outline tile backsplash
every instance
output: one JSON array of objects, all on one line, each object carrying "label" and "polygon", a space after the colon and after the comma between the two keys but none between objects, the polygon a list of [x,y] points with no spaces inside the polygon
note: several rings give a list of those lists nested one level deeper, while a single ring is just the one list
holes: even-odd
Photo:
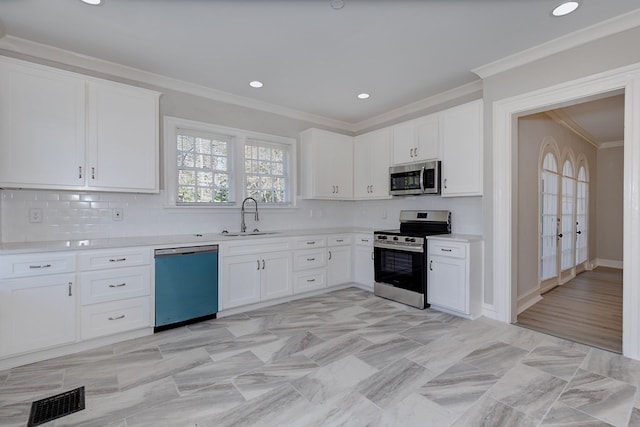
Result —
[{"label": "tile backsplash", "polygon": [[[217,233],[223,230],[237,231],[240,227],[240,208],[194,209],[174,209],[165,208],[165,194],[139,194],[5,189],[0,191],[0,242],[20,242],[93,239],[115,237],[205,233]],[[446,198],[434,196],[396,197],[388,200],[350,202],[341,201],[298,200],[296,208],[280,209],[260,208],[260,221],[255,223],[251,214],[246,216],[248,229],[258,228],[262,230],[284,230],[335,227],[357,227],[377,229],[397,228],[400,209],[446,209],[452,211],[452,229],[453,233],[482,234],[482,197]],[[41,219],[39,223],[30,222],[33,208]],[[119,209],[123,215],[120,220],[114,219],[114,209]]]},{"label": "tile backsplash", "polygon": [[[240,226],[240,208],[198,209],[168,209],[164,207],[165,194],[139,194],[28,190],[0,190],[0,236],[2,242],[16,242],[90,239],[116,237],[220,232],[224,229],[237,231]],[[342,202],[301,201],[295,209],[260,209],[260,223],[254,223],[251,215],[247,215],[247,226],[252,229],[256,227],[266,230],[313,228],[337,226],[352,227],[350,207]],[[41,210],[41,223],[30,222],[32,209]],[[122,211],[122,220],[114,220],[114,208]]]}]

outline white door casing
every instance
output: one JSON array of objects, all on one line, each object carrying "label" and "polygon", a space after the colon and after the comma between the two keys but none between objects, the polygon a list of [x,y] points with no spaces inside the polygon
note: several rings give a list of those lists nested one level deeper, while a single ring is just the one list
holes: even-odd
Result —
[{"label": "white door casing", "polygon": [[492,149],[493,165],[504,165],[493,168],[492,229],[493,250],[492,257],[494,296],[492,316],[506,322],[514,322],[517,314],[517,293],[513,288],[517,275],[516,258],[512,256],[512,251],[515,221],[513,203],[517,196],[512,180],[515,175],[513,156],[515,122],[518,116],[533,110],[547,109],[552,106],[619,90],[625,90],[624,173],[624,188],[623,225],[624,229],[623,260],[623,355],[640,360],[640,312],[636,309],[640,304],[640,264],[633,261],[640,258],[640,64],[628,66],[497,101],[493,103],[493,128]]}]

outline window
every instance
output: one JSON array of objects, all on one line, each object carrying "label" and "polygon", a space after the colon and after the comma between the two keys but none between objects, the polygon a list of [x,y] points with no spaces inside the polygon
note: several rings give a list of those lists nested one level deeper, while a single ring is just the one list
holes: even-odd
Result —
[{"label": "window", "polygon": [[165,185],[168,207],[187,208],[238,207],[244,197],[254,197],[262,207],[293,207],[295,198],[295,139],[287,138],[170,117],[164,118],[165,143]]},{"label": "window", "polygon": [[280,204],[289,202],[289,191],[287,191],[289,186],[288,163],[288,146],[280,144],[271,144],[259,141],[249,140],[245,144],[244,151],[245,173],[245,196],[254,198],[260,203],[265,203]]},{"label": "window", "polygon": [[177,204],[207,204],[232,202],[230,190],[231,186],[231,171],[229,159],[229,147],[232,139],[228,136],[221,136],[201,134],[182,129],[178,129],[176,137],[178,178],[177,193]]}]

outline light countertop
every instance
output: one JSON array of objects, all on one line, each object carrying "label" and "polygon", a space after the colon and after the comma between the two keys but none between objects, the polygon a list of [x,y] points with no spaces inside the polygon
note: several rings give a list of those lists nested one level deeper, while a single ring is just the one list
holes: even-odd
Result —
[{"label": "light countertop", "polygon": [[205,233],[173,235],[147,236],[120,237],[78,240],[72,240],[21,242],[9,242],[0,244],[0,255],[40,252],[61,251],[70,251],[92,249],[101,249],[142,246],[162,247],[181,246],[195,246],[201,244],[219,244],[241,240],[268,238],[285,238],[301,236],[338,234],[343,233],[373,233],[373,229],[355,228],[323,228],[319,229],[304,229],[280,231],[264,230],[270,234],[255,235],[227,236],[216,233]]}]

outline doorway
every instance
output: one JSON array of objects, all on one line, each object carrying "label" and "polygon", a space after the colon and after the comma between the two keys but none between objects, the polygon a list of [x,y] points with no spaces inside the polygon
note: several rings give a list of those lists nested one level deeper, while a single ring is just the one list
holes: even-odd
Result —
[{"label": "doorway", "polygon": [[492,286],[489,290],[492,304],[485,307],[485,312],[494,317],[511,323],[515,322],[517,314],[517,293],[514,287],[517,282],[516,275],[518,270],[516,249],[513,244],[517,241],[517,194],[513,185],[517,170],[514,159],[517,149],[512,142],[517,141],[515,118],[526,112],[541,111],[565,103],[570,104],[577,99],[586,98],[617,90],[623,90],[625,94],[625,129],[623,193],[623,224],[625,232],[623,238],[624,269],[623,274],[623,355],[640,360],[640,313],[635,309],[640,303],[640,264],[632,262],[640,257],[640,206],[640,83],[640,64],[587,77],[493,102],[492,164],[502,166],[493,168],[492,191],[490,232],[492,237],[490,242],[491,250],[490,276]]},{"label": "doorway", "polygon": [[[599,162],[600,153],[608,152],[611,145],[619,145],[616,149],[622,152],[624,135],[624,94],[612,93],[599,99],[520,117],[518,121],[518,148],[517,152],[518,188],[518,238],[517,242],[518,264],[518,324],[572,340],[620,352],[622,347],[622,273],[613,271],[609,274],[584,272],[608,263],[600,263],[603,241],[609,240],[620,247],[616,254],[617,262],[622,266],[622,240],[615,238],[622,233],[622,186],[613,184],[610,176],[618,174],[622,183],[623,159],[617,164]],[[599,185],[608,192],[620,194],[616,204],[598,204]],[[599,239],[593,238],[600,216],[612,224],[600,224],[609,231]],[[610,304],[602,304],[608,297],[597,286],[612,294]],[[620,232],[611,232],[616,226]]]}]

